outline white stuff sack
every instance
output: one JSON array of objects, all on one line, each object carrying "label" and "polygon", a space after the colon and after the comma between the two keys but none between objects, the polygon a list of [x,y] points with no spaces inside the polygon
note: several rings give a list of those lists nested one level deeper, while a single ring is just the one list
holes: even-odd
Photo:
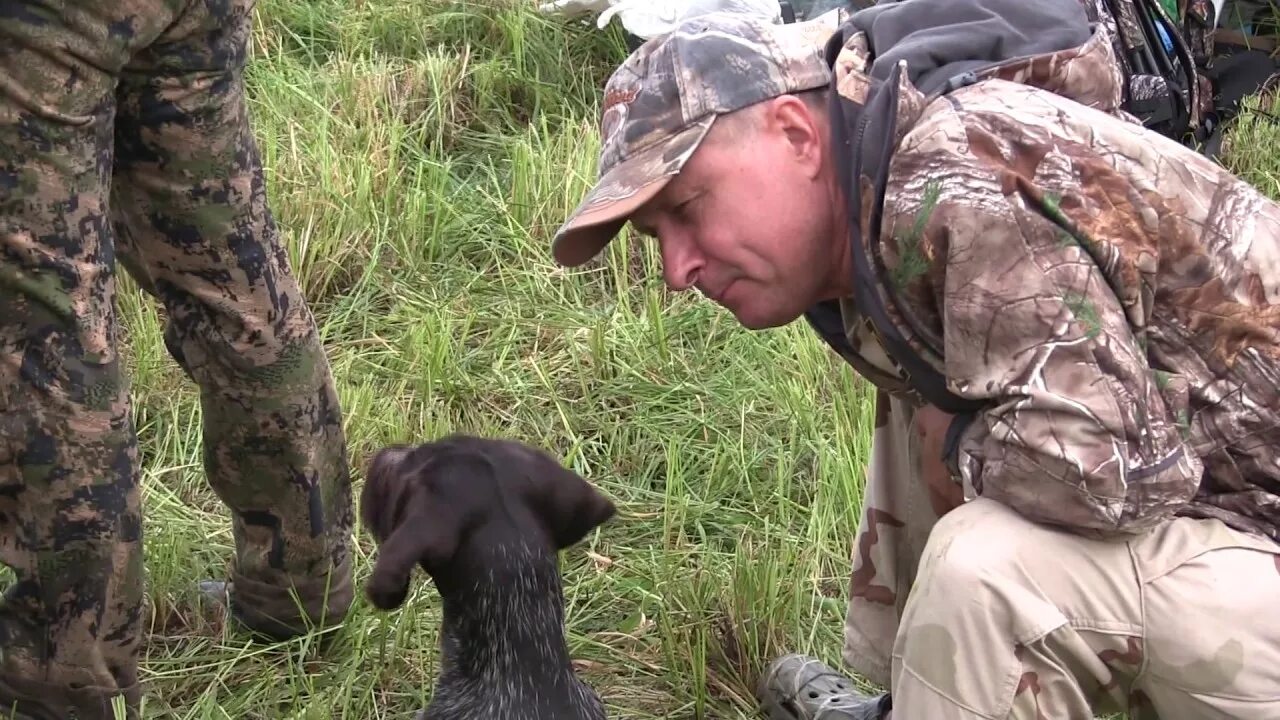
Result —
[{"label": "white stuff sack", "polygon": [[569,17],[577,17],[595,14],[597,27],[603,29],[616,17],[630,34],[645,40],[670,31],[685,19],[712,12],[727,12],[758,16],[775,23],[782,23],[779,0],[555,0],[538,6],[541,12]]}]

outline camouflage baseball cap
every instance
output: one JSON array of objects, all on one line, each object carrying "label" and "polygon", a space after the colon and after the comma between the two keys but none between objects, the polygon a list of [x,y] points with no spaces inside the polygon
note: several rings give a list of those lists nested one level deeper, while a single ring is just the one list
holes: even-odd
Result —
[{"label": "camouflage baseball cap", "polygon": [[601,120],[602,143],[597,182],[552,239],[552,257],[563,266],[581,265],[600,253],[635,211],[652,198],[678,173],[706,136],[716,117],[785,94],[795,93],[829,85],[830,71],[823,58],[824,43],[837,28],[837,14],[833,12],[802,23],[780,24],[740,13],[718,12],[694,16],[671,31],[647,41],[626,59],[606,83]]}]

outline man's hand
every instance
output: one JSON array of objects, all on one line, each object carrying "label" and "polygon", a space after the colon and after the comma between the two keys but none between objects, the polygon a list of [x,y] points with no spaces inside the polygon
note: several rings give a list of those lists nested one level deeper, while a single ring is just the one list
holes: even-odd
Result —
[{"label": "man's hand", "polygon": [[917,410],[914,417],[915,426],[920,436],[922,480],[925,484],[934,511],[939,517],[964,503],[963,487],[954,481],[943,459],[946,434],[954,416],[942,411],[931,405],[924,405]]}]

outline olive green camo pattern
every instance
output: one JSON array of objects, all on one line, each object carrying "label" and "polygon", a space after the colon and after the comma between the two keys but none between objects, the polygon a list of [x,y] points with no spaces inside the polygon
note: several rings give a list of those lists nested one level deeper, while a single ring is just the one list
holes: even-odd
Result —
[{"label": "olive green camo pattern", "polygon": [[237,552],[230,576],[232,606],[247,626],[282,637],[343,618],[353,599],[348,545],[352,520],[351,491],[339,403],[314,321],[290,270],[266,200],[262,168],[247,119],[243,78],[253,0],[131,0],[111,2],[0,3],[0,309],[0,560],[17,575],[0,602],[0,718],[14,708],[24,718],[107,718],[112,696],[123,695],[136,707],[144,598],[139,452],[119,350],[120,332],[114,308],[116,260],[165,307],[165,346],[201,391],[205,472],[212,487],[231,509]]}]

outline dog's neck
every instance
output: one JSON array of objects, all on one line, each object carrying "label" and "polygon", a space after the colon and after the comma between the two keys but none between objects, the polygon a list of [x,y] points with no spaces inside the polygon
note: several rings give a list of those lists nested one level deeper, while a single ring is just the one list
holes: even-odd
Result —
[{"label": "dog's neck", "polygon": [[488,695],[496,702],[521,700],[545,706],[541,709],[527,707],[528,717],[589,717],[575,714],[590,702],[574,674],[563,633],[563,595],[556,555],[546,548],[533,547],[523,539],[485,545],[483,550],[469,552],[447,576],[435,580],[443,599],[444,613],[441,644],[442,670],[438,687],[450,696],[464,686]]},{"label": "dog's neck", "polygon": [[444,600],[444,621],[440,636],[440,674],[426,720],[545,720],[605,720],[604,708],[598,696],[575,675],[564,639],[564,600],[557,556],[536,533],[516,533],[504,528],[469,538],[444,573],[434,574],[435,586]]}]

